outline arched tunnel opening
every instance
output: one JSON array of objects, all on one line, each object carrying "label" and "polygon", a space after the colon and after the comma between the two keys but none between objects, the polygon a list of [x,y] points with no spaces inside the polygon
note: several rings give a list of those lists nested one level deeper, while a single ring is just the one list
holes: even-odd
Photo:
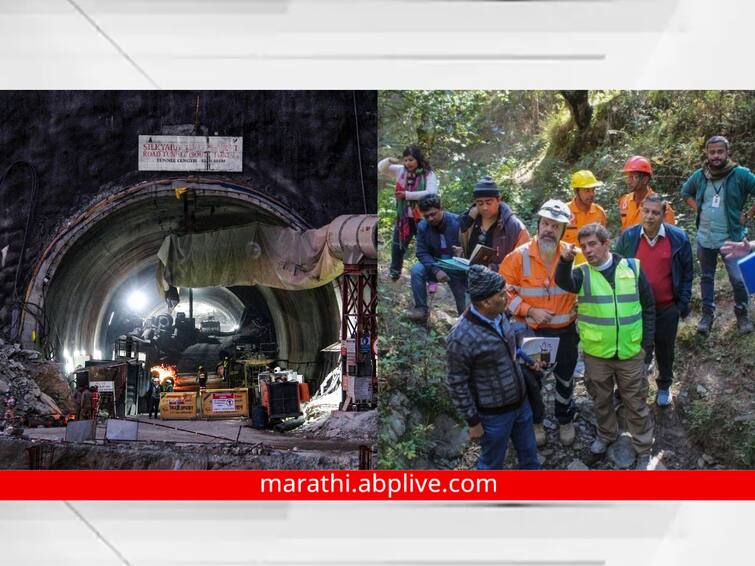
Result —
[{"label": "arched tunnel opening", "polygon": [[[212,368],[230,348],[244,348],[272,360],[272,364],[302,373],[313,391],[338,362],[338,355],[321,351],[338,340],[341,316],[338,288],[335,282],[315,288],[295,291],[257,286],[210,287],[192,290],[191,308],[188,289],[179,289],[180,303],[171,311],[161,295],[156,274],[158,250],[167,235],[209,231],[256,222],[304,230],[309,227],[301,218],[272,199],[260,195],[251,188],[216,180],[196,178],[146,182],[117,192],[93,204],[59,230],[34,271],[26,298],[43,316],[26,316],[22,322],[22,335],[40,345],[43,350],[65,364],[69,371],[86,359],[111,359],[118,337],[131,333],[161,346],[146,350],[150,362],[166,362],[176,366],[179,372],[195,372],[199,363]],[[155,339],[155,329],[171,327],[170,338],[161,343]],[[182,189],[188,189],[192,198],[181,198]],[[191,318],[191,331],[181,333]]]}]

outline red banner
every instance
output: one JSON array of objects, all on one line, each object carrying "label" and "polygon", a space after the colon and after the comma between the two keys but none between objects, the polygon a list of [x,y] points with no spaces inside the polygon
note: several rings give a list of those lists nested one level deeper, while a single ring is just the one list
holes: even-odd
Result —
[{"label": "red banner", "polygon": [[[492,472],[456,471],[79,471],[0,471],[0,500],[204,500],[449,500],[453,501],[494,500],[755,500],[755,471],[496,471]],[[208,485],[208,481],[217,486],[227,486],[229,490],[146,490],[144,485]]]}]

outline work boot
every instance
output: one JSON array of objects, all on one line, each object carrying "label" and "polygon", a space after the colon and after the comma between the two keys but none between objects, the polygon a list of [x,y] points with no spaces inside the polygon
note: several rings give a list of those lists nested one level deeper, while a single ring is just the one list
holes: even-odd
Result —
[{"label": "work boot", "polygon": [[709,312],[704,312],[698,324],[697,329],[697,333],[706,336],[710,333],[712,326],[714,318],[713,313]]},{"label": "work boot", "polygon": [[546,445],[547,440],[545,431],[544,427],[542,423],[536,423],[533,427],[535,435],[536,443],[537,447],[542,447]]},{"label": "work boot", "polygon": [[400,278],[400,272],[393,269],[390,269],[388,274],[391,281],[395,282],[396,281]]},{"label": "work boot", "polygon": [[753,331],[753,324],[748,315],[747,311],[736,311],[736,315],[738,328],[740,334],[747,334]]},{"label": "work boot", "polygon": [[574,443],[576,434],[575,432],[575,428],[573,423],[569,423],[565,424],[561,424],[559,427],[559,437],[560,441],[563,446],[570,446]]},{"label": "work boot", "polygon": [[592,443],[590,447],[590,452],[594,455],[602,455],[606,453],[608,447],[608,443],[599,437],[597,437]]},{"label": "work boot", "polygon": [[407,317],[410,321],[418,323],[422,323],[426,322],[428,317],[428,313],[426,309],[416,307],[407,311]]}]

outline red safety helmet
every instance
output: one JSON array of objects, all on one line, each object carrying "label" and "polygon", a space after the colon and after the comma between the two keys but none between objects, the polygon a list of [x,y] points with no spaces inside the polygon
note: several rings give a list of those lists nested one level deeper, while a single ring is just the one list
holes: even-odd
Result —
[{"label": "red safety helmet", "polygon": [[649,175],[653,175],[652,167],[650,162],[647,158],[640,156],[633,156],[628,159],[624,165],[623,171],[624,173],[633,172],[640,172],[645,173]]}]

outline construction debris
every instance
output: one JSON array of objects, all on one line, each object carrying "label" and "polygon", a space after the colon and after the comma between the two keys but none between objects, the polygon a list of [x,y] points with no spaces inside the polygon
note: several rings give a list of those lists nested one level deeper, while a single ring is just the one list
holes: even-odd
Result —
[{"label": "construction debris", "polygon": [[333,439],[373,441],[377,434],[377,409],[363,412],[351,412],[335,411],[306,424],[296,431],[309,437]]},{"label": "construction debris", "polygon": [[67,415],[74,411],[74,407],[70,391],[63,375],[56,364],[40,360],[40,355],[37,351],[21,349],[18,344],[8,344],[0,338],[0,417],[0,427],[6,435],[20,435],[24,427],[49,426],[64,426]]}]

